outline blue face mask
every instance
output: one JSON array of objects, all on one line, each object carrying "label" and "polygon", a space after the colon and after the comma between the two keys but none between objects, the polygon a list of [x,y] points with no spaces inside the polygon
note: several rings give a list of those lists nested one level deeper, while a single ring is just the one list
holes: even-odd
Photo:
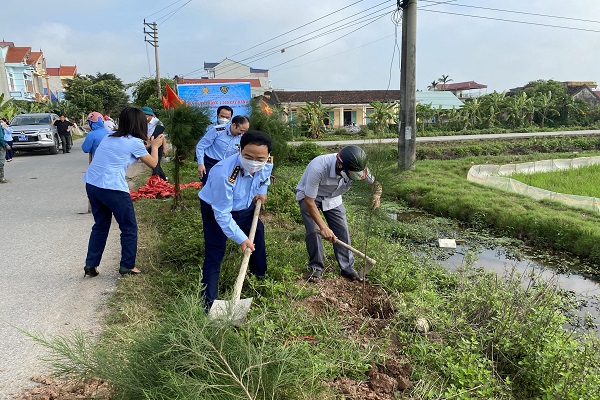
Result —
[{"label": "blue face mask", "polygon": [[89,124],[90,129],[92,129],[92,124],[93,124],[91,120],[87,120],[88,126]]}]

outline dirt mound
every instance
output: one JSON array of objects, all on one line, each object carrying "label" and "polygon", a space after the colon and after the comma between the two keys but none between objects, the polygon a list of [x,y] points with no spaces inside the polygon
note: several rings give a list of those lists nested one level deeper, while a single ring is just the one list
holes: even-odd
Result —
[{"label": "dirt mound", "polygon": [[72,381],[60,381],[42,377],[35,376],[30,379],[39,385],[31,389],[24,390],[20,395],[14,398],[14,400],[58,400],[97,399],[106,399],[110,398],[110,391],[108,385],[100,381],[91,381],[84,383]]},{"label": "dirt mound", "polygon": [[[319,316],[332,309],[344,315],[344,327],[348,335],[365,344],[380,341],[388,336],[387,328],[391,319],[395,313],[395,308],[390,296],[381,286],[352,282],[343,278],[323,278],[315,285],[319,293],[299,302],[313,316]],[[412,388],[413,383],[409,380],[413,367],[401,354],[400,346],[392,336],[392,347],[388,348],[390,356],[384,365],[372,365],[368,374],[369,382],[358,381],[345,377],[340,378],[327,384],[333,389],[350,399],[391,400],[397,398],[394,393]]]}]

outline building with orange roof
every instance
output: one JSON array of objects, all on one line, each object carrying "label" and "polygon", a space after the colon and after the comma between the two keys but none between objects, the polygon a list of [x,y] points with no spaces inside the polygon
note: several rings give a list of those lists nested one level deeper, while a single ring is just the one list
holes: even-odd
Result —
[{"label": "building with orange roof", "polygon": [[46,60],[42,50],[32,51],[31,47],[25,47],[15,46],[13,42],[0,41],[0,93],[3,93],[5,98],[30,101],[46,101],[49,97],[53,101],[63,98],[64,79],[70,79],[77,75],[76,66],[61,66],[57,68],[46,68]]}]

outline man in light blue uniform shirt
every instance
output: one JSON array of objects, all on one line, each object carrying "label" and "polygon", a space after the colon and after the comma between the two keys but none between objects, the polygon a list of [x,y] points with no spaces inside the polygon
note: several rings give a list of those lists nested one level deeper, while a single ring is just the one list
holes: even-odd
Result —
[{"label": "man in light blue uniform shirt", "polygon": [[244,116],[236,116],[232,119],[230,124],[222,125],[217,125],[209,128],[206,133],[198,143],[196,147],[196,156],[198,164],[198,171],[203,185],[206,185],[210,169],[218,162],[231,155],[239,152],[241,136],[249,129],[250,122],[248,118]]},{"label": "man in light blue uniform shirt", "polygon": [[249,131],[242,136],[240,144],[240,153],[230,156],[219,162],[214,166],[206,184],[199,193],[205,245],[202,282],[205,286],[204,296],[206,309],[209,310],[218,295],[219,269],[224,256],[227,237],[240,245],[242,253],[248,248],[253,251],[249,261],[250,272],[259,278],[265,275],[267,268],[264,235],[264,226],[259,219],[253,244],[248,238],[255,206],[255,201],[260,198],[265,203],[273,165],[269,163],[272,141],[267,134],[257,131]]}]

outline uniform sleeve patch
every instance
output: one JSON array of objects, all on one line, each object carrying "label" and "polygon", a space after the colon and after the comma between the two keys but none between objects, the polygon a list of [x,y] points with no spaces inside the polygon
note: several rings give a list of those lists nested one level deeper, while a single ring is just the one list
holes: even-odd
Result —
[{"label": "uniform sleeve patch", "polygon": [[236,166],[233,170],[228,180],[229,183],[234,184],[241,169],[241,167],[240,166]]}]

